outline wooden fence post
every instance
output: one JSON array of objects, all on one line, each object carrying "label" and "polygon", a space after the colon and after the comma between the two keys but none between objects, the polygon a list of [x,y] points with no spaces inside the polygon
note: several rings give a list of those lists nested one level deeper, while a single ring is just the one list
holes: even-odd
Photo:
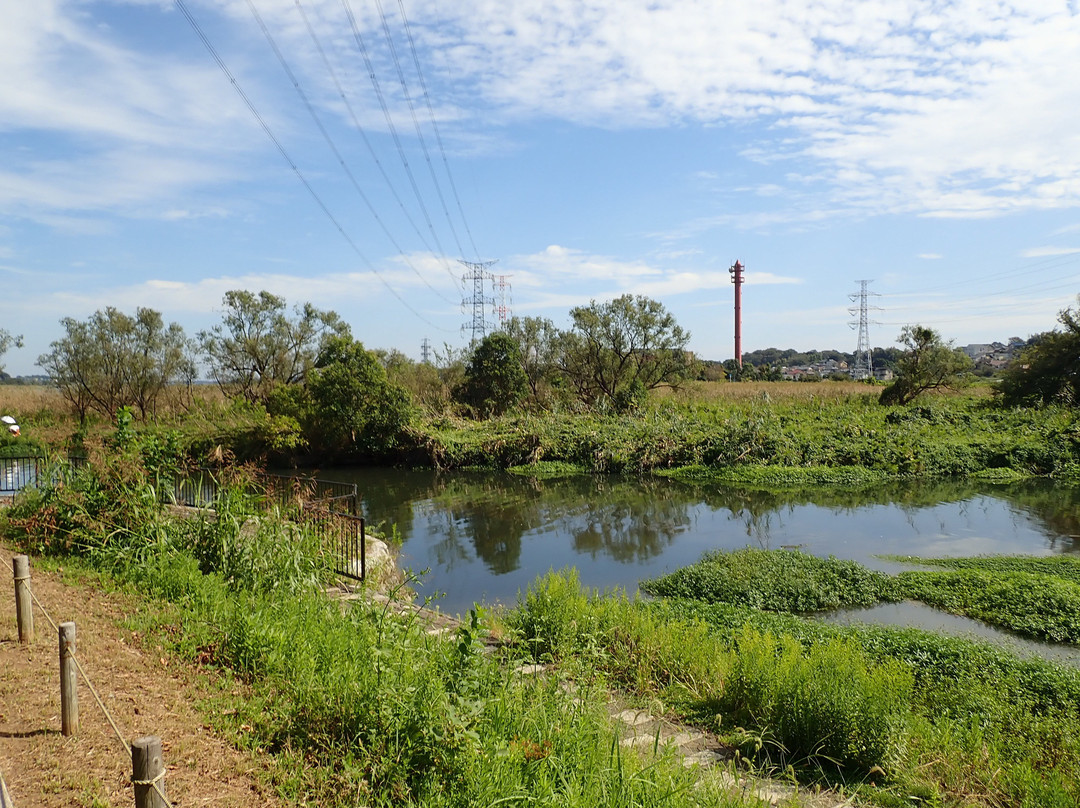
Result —
[{"label": "wooden fence post", "polygon": [[25,555],[15,555],[13,559],[13,568],[17,623],[20,644],[31,644],[34,638],[33,607],[30,589],[30,583],[29,558]]},{"label": "wooden fence post", "polygon": [[167,808],[168,803],[162,798],[165,793],[164,775],[166,770],[162,757],[162,742],[159,736],[144,736],[135,739],[131,744],[132,764],[132,782],[134,786],[134,798],[136,808]]},{"label": "wooden fence post", "polygon": [[60,676],[61,694],[61,712],[62,736],[72,736],[78,734],[79,718],[77,683],[77,671],[74,655],[76,651],[76,624],[72,622],[64,622],[59,625]]}]

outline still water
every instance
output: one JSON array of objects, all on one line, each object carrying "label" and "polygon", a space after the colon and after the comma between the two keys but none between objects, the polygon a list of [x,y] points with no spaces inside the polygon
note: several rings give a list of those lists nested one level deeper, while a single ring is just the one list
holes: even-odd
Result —
[{"label": "still water", "polygon": [[639,582],[697,561],[706,550],[797,547],[814,555],[853,559],[874,568],[896,573],[907,567],[877,558],[881,555],[964,556],[997,553],[1050,554],[1080,552],[1080,488],[1057,486],[1042,480],[1008,485],[981,484],[964,481],[922,481],[857,490],[823,490],[819,492],[765,492],[713,485],[691,485],[658,479],[584,476],[542,481],[500,473],[413,471],[389,469],[336,469],[324,476],[358,483],[368,523],[387,532],[394,526],[402,541],[399,563],[420,575],[419,597],[431,597],[444,612],[464,613],[476,602],[511,603],[535,578],[551,569],[576,566],[583,584],[601,589],[618,585],[633,593]]}]

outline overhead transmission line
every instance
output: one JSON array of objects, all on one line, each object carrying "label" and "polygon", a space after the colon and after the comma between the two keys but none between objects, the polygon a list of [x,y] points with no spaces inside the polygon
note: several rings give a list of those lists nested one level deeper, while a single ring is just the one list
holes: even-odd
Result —
[{"label": "overhead transmission line", "polygon": [[405,263],[429,289],[446,302],[456,303],[433,286],[414,266],[375,208],[355,177],[319,116],[309,98],[284,56],[275,39],[254,4],[253,0],[247,0],[247,4],[255,20],[300,99],[350,182],[383,232],[397,250]]},{"label": "overhead transmission line", "polygon": [[375,4],[380,17],[382,30],[397,73],[403,96],[407,104],[417,137],[433,184],[441,206],[457,247],[459,255],[463,255],[464,251],[456,229],[451,218],[430,154],[416,111],[401,64],[385,12],[381,0],[375,0]]},{"label": "overhead transmission line", "polygon": [[[440,255],[445,259],[446,252],[439,239],[401,141],[379,82],[368,50],[348,0],[340,0],[350,24],[354,39],[365,63],[375,94],[415,196],[432,237]],[[444,266],[448,274],[458,282],[447,261]]]},{"label": "overhead transmission line", "polygon": [[449,164],[434,110],[424,77],[410,25],[406,14],[403,0],[397,0],[403,25],[409,44],[418,79],[429,114],[431,125],[434,132],[451,190],[461,219],[470,243],[479,262],[480,254],[474,239],[465,214]]},{"label": "overhead transmission line", "polygon": [[422,243],[429,252],[435,253],[424,235],[409,213],[394,184],[373,147],[365,129],[361,123],[337,75],[307,14],[299,0],[295,0],[295,4],[301,15],[310,36],[324,64],[336,87],[338,94],[345,106],[371,157],[405,217]]},{"label": "overhead transmission line", "polygon": [[384,278],[348,234],[321,197],[303,174],[230,70],[188,9],[184,0],[174,0],[175,4],[184,16],[215,62],[229,81],[262,129],[319,207],[363,263],[395,298],[416,317],[437,330],[451,331],[433,323],[417,311]]}]

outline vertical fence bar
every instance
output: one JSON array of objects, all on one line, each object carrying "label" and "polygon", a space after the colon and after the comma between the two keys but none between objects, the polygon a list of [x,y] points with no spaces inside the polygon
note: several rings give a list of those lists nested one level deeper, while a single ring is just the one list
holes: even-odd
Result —
[{"label": "vertical fence bar", "polygon": [[34,638],[33,607],[30,589],[30,577],[29,560],[26,555],[15,555],[13,559],[13,571],[17,622],[19,642],[23,644],[31,644]]},{"label": "vertical fence bar", "polygon": [[62,736],[72,736],[78,734],[79,722],[79,711],[77,687],[77,672],[74,656],[76,649],[76,624],[72,622],[65,622],[60,624],[58,632],[59,638]]},{"label": "vertical fence bar", "polygon": [[162,756],[162,739],[157,736],[143,736],[133,740],[131,745],[132,765],[132,782],[134,786],[134,800],[136,808],[167,808],[168,803],[162,798],[165,793],[165,784],[164,780],[166,769]]},{"label": "vertical fence bar", "polygon": [[366,580],[366,545],[365,522],[364,518],[362,516],[359,523],[360,527],[360,549],[361,571],[361,580]]}]

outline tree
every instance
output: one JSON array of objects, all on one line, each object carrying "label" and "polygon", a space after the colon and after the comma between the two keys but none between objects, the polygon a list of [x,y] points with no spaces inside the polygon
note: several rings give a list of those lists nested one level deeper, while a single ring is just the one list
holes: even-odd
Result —
[{"label": "tree", "polygon": [[1027,347],[1005,373],[1000,387],[1005,404],[1016,405],[1061,403],[1075,406],[1080,401],[1080,312],[1067,308],[1059,313],[1058,319],[1064,329],[1042,333],[1031,338]]},{"label": "tree", "polygon": [[159,398],[170,384],[193,381],[195,374],[190,343],[180,325],[173,323],[166,327],[160,313],[149,308],[138,308],[134,317],[124,314],[111,306],[102,311],[98,311],[85,322],[66,317],[61,322],[65,330],[65,337],[50,344],[51,352],[39,357],[37,364],[47,372],[56,386],[83,420],[91,409],[112,418],[122,406],[134,406],[143,418],[155,410]]},{"label": "tree", "polygon": [[455,390],[455,398],[472,407],[483,417],[501,415],[521,401],[528,389],[528,379],[522,365],[522,359],[517,343],[506,333],[496,332],[487,336],[477,344],[466,365],[464,382]]},{"label": "tree", "polygon": [[[0,359],[12,347],[20,348],[24,345],[22,336],[13,336],[6,330],[0,328]],[[0,364],[0,377],[4,377],[3,366],[4,365]]]},{"label": "tree", "polygon": [[941,388],[956,388],[962,384],[964,374],[972,369],[971,360],[950,342],[945,342],[937,331],[920,325],[904,327],[897,340],[908,349],[897,361],[897,378],[883,390],[879,398],[880,403],[905,405],[924,392]]},{"label": "tree", "polygon": [[411,415],[411,402],[405,389],[388,381],[385,369],[374,354],[349,336],[333,335],[326,338],[310,372],[306,387],[310,404],[304,418],[314,438],[314,444],[328,454],[360,455],[365,456],[377,455],[395,447],[409,423]]},{"label": "tree", "polygon": [[582,400],[587,404],[607,403],[621,410],[630,408],[643,399],[645,392],[662,385],[675,385],[692,374],[695,364],[691,354],[684,349],[691,336],[677,325],[673,316],[658,302],[642,296],[624,295],[610,302],[599,304],[594,301],[588,306],[571,309],[572,329],[560,335],[558,364]]},{"label": "tree", "polygon": [[202,354],[208,364],[210,373],[226,395],[241,396],[249,401],[265,403],[275,386],[303,382],[313,365],[324,340],[331,336],[349,336],[348,326],[333,311],[321,311],[308,303],[295,307],[293,317],[289,316],[284,299],[266,291],[255,294],[245,290],[234,290],[225,293],[223,322],[197,334]]},{"label": "tree", "polygon": [[538,403],[543,399],[546,386],[551,383],[552,375],[556,368],[558,337],[558,330],[550,319],[535,317],[513,317],[503,326],[503,330],[517,345],[521,366],[525,374],[532,400]]}]

